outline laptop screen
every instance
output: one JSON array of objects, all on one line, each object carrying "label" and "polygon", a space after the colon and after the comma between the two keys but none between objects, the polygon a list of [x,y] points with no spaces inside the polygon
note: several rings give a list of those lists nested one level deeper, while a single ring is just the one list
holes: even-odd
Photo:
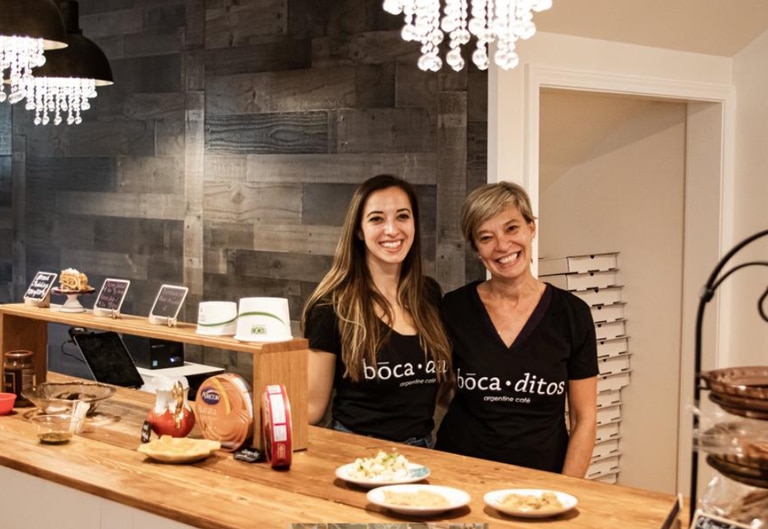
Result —
[{"label": "laptop screen", "polygon": [[70,332],[71,337],[80,350],[84,359],[96,381],[123,387],[134,388],[140,388],[144,383],[142,378],[133,360],[120,335],[114,332],[95,332],[72,328]]}]

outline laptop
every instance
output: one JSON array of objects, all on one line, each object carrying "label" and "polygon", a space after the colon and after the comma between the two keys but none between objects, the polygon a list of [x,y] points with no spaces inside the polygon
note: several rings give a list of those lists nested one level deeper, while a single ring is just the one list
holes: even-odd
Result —
[{"label": "laptop", "polygon": [[141,376],[134,361],[121,337],[118,333],[110,331],[102,332],[90,331],[82,328],[72,327],[69,331],[70,336],[79,349],[93,377],[97,382],[130,388],[139,389],[145,384]]}]

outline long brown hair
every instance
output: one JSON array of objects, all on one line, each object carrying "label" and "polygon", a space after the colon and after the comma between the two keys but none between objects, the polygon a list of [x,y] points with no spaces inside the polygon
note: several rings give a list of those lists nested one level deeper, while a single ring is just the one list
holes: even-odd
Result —
[{"label": "long brown hair", "polygon": [[331,305],[338,318],[343,361],[346,367],[345,375],[356,381],[362,379],[364,363],[376,367],[376,354],[389,337],[391,328],[379,324],[376,307],[384,311],[384,321],[394,321],[392,309],[388,301],[374,286],[366,261],[366,243],[358,236],[364,207],[369,196],[374,192],[394,187],[402,189],[409,198],[415,224],[413,244],[402,265],[397,294],[399,303],[408,311],[418,332],[421,346],[427,358],[435,362],[438,380],[443,381],[450,376],[450,346],[441,321],[438,306],[440,293],[437,284],[424,278],[422,266],[419,208],[416,194],[412,184],[394,176],[383,174],[369,178],[357,188],[348,207],[332,266],[305,304],[301,324],[303,330],[308,313],[317,305]]}]

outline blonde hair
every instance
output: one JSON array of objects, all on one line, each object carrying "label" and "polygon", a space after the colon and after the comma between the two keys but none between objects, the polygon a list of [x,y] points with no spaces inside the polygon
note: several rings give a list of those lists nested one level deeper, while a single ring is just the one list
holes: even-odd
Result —
[{"label": "blonde hair", "polygon": [[[376,366],[376,355],[389,338],[392,329],[379,324],[376,307],[383,309],[385,321],[394,321],[391,305],[374,286],[366,261],[366,243],[358,236],[364,207],[369,196],[377,191],[394,187],[402,189],[409,198],[415,225],[414,241],[402,265],[397,294],[399,303],[408,311],[418,332],[421,348],[443,369],[436,369],[438,380],[443,381],[450,373],[451,350],[439,313],[440,290],[436,282],[428,282],[422,272],[421,245],[418,203],[414,188],[406,181],[390,175],[377,175],[363,182],[356,190],[348,207],[331,268],[306,302],[302,316],[301,325],[303,331],[309,312],[316,306],[331,305],[337,317],[341,342],[341,356],[346,368],[344,375],[356,382],[362,378],[364,364]],[[430,287],[435,291],[430,295]]]},{"label": "blonde hair", "polygon": [[515,183],[503,181],[496,183],[482,185],[471,192],[466,198],[461,209],[460,220],[462,233],[466,241],[470,243],[473,249],[477,250],[475,242],[475,235],[483,223],[511,206],[517,207],[527,224],[536,221],[533,214],[529,196],[523,187]]}]

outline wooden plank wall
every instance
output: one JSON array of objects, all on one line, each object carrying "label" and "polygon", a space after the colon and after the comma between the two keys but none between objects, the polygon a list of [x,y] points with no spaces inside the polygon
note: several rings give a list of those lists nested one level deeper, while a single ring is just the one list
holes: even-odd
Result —
[{"label": "wooden plank wall", "polygon": [[[161,283],[185,284],[191,289],[183,318],[194,322],[200,300],[234,300],[251,295],[288,297],[292,319],[298,320],[303,302],[330,265],[345,207],[356,184],[380,171],[400,175],[416,185],[422,202],[426,268],[447,291],[483,274],[475,259],[468,259],[457,226],[458,209],[467,191],[486,180],[487,73],[476,71],[425,73],[415,67],[419,46],[400,40],[401,18],[386,14],[377,0],[80,0],[80,23],[85,36],[95,41],[109,57],[116,84],[102,88],[80,126],[34,127],[30,113],[0,104],[0,301],[18,301],[35,271],[75,267],[86,272],[97,287],[106,276],[132,279],[125,312],[146,315]],[[189,360],[215,363],[245,374],[250,368],[246,360],[227,352],[199,351]]]}]

